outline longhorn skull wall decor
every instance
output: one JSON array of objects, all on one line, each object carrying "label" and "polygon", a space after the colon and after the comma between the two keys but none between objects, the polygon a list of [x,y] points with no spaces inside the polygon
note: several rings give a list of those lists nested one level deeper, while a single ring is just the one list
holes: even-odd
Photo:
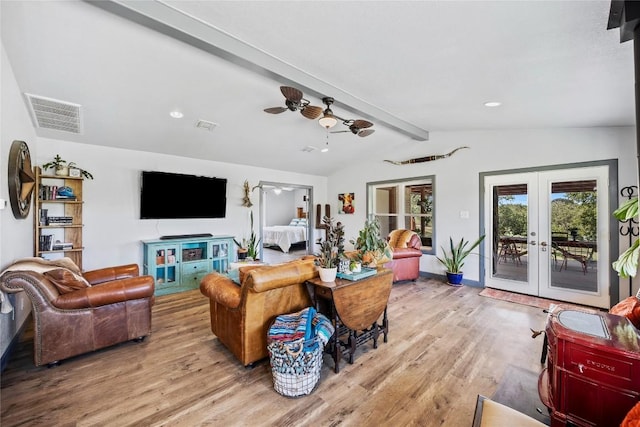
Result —
[{"label": "longhorn skull wall decor", "polygon": [[397,165],[402,165],[409,164],[420,163],[437,160],[442,159],[449,157],[459,150],[471,147],[463,146],[459,147],[448,153],[443,155],[435,155],[423,157],[416,158],[403,161],[399,161],[385,160],[383,161]]}]

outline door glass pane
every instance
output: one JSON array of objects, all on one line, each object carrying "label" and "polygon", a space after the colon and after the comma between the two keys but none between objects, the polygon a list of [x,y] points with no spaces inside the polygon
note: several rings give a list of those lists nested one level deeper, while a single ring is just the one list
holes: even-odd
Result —
[{"label": "door glass pane", "polygon": [[493,277],[515,281],[528,282],[528,245],[527,241],[528,221],[528,193],[526,184],[515,184],[513,185],[502,185],[493,187],[493,229],[492,236],[494,236],[493,247]]},{"label": "door glass pane", "polygon": [[405,198],[405,208],[404,212],[411,215],[405,216],[405,222],[404,227],[413,231],[420,235],[422,246],[431,248],[433,232],[432,224],[433,206],[433,192],[431,183],[426,184],[408,185],[404,186]]},{"label": "door glass pane", "polygon": [[596,181],[592,180],[553,182],[551,186],[550,204],[551,210],[549,217],[552,243],[550,260],[551,286],[555,287],[593,292],[597,291],[597,202]]}]

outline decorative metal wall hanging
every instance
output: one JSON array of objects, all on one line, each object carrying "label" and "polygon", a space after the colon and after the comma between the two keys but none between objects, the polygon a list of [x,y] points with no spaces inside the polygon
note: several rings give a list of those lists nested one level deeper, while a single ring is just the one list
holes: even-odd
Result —
[{"label": "decorative metal wall hanging", "polygon": [[23,219],[27,217],[30,209],[32,192],[35,186],[35,179],[31,163],[31,159],[29,149],[27,145],[24,141],[13,141],[9,152],[8,171],[9,196],[13,214],[16,219]]},{"label": "decorative metal wall hanging", "polygon": [[[640,233],[638,222],[635,217],[622,222],[619,228],[619,231],[622,236],[628,236],[629,240],[629,247],[633,244],[634,237],[638,237]],[[629,200],[635,197],[638,197],[638,187],[634,185],[623,187],[620,191],[620,195],[623,197],[627,197]],[[632,287],[633,283],[631,276],[629,279],[629,295],[633,295],[633,291]]]},{"label": "decorative metal wall hanging", "polygon": [[459,150],[471,147],[463,146],[459,147],[448,153],[443,155],[435,155],[423,157],[416,158],[403,161],[399,161],[385,160],[383,161],[391,163],[395,165],[402,165],[409,164],[420,163],[437,160],[442,159],[449,157]]}]

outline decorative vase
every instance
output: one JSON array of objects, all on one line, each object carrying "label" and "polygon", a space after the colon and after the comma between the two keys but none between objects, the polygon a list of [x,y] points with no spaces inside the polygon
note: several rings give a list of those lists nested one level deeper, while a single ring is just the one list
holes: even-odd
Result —
[{"label": "decorative vase", "polygon": [[324,282],[334,282],[337,274],[337,267],[329,268],[320,267],[318,268],[320,279]]},{"label": "decorative vase", "polygon": [[65,166],[61,166],[63,167],[56,168],[55,171],[55,175],[62,176],[68,176],[69,174],[69,168]]},{"label": "decorative vase", "polygon": [[446,272],[448,283],[453,286],[462,286],[462,283],[463,273],[456,273]]}]

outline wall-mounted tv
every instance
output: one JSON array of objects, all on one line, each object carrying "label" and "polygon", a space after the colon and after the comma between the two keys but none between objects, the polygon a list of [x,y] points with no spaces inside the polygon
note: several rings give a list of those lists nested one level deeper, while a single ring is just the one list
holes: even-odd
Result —
[{"label": "wall-mounted tv", "polygon": [[141,182],[140,213],[140,219],[178,219],[211,218],[224,218],[226,214],[226,179],[210,177],[152,171],[142,171]]}]

